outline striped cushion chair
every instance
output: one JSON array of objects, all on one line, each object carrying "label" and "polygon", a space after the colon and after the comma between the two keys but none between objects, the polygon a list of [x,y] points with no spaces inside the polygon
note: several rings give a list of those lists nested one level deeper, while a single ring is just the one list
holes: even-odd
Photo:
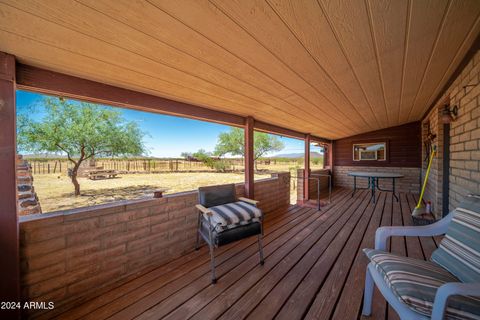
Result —
[{"label": "striped cushion chair", "polygon": [[[376,230],[375,249],[363,249],[370,261],[367,270],[363,315],[367,316],[371,314],[373,287],[375,283],[388,302],[397,312],[402,319],[480,319],[480,197],[472,195],[467,197],[457,208],[446,217],[434,224],[428,226],[414,227],[383,227]],[[432,254],[431,261],[426,261],[395,255],[385,251],[388,238],[392,236],[433,236],[445,234],[438,249]]]},{"label": "striped cushion chair", "polygon": [[[440,266],[433,262],[420,260],[396,255],[379,250],[365,249],[365,253],[392,292],[398,300],[419,314],[430,317],[431,315],[436,293],[439,287],[447,283],[452,283],[459,282],[459,279]],[[463,296],[453,296],[449,300],[446,312],[446,319],[480,319],[480,298],[467,297]]]},{"label": "striped cushion chair", "polygon": [[[245,201],[236,201],[238,202],[229,203],[208,208],[212,211],[211,222],[214,226],[215,232],[222,233],[223,231],[239,227],[237,226],[245,225],[249,224],[253,222],[259,222],[262,215],[261,210],[254,205],[249,203]],[[217,239],[217,241],[221,241],[221,239]]]},{"label": "striped cushion chair", "polygon": [[455,211],[453,218],[444,237],[441,242],[439,248],[433,252],[431,260],[439,264],[454,275],[463,282],[475,282],[480,283],[480,196],[471,195],[467,197]]},{"label": "striped cushion chair", "polygon": [[200,236],[209,246],[211,259],[212,279],[212,283],[216,283],[214,249],[232,242],[253,236],[257,236],[260,258],[260,264],[264,264],[262,243],[263,227],[263,212],[257,207],[258,201],[253,200],[241,197],[237,199],[235,185],[233,184],[225,185],[199,188],[199,202],[201,203],[196,206],[199,211],[196,250],[199,246]]}]

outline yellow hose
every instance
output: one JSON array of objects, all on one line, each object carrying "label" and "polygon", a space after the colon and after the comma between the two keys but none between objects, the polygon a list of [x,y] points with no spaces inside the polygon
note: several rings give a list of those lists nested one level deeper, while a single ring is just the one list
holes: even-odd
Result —
[{"label": "yellow hose", "polygon": [[434,155],[435,155],[436,149],[437,148],[433,147],[431,152],[429,162],[423,184],[419,200],[415,209],[417,209],[421,208],[422,201],[426,187],[430,170]]}]

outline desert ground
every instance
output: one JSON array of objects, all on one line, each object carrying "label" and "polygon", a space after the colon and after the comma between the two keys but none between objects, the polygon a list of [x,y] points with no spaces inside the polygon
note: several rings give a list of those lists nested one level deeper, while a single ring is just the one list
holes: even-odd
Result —
[{"label": "desert ground", "polygon": [[[165,194],[194,190],[201,186],[230,183],[244,182],[244,177],[243,173],[226,173],[204,172],[197,173],[179,172],[175,173],[145,174],[121,174],[117,178],[98,180],[91,180],[87,178],[79,178],[79,182],[81,187],[81,196],[75,197],[73,193],[73,185],[69,177],[65,175],[41,174],[34,175],[34,186],[44,213],[49,212],[74,208],[89,206],[123,200],[145,198],[152,197],[154,191],[161,188],[169,190]],[[254,179],[260,179],[269,178],[271,174],[257,174]]]},{"label": "desert ground", "polygon": [[[123,173],[112,179],[91,180],[83,177],[78,178],[81,188],[81,195],[76,197],[73,192],[73,185],[70,179],[66,174],[66,163],[61,173],[37,173],[45,170],[38,170],[40,165],[36,164],[37,172],[33,174],[34,180],[34,187],[39,199],[43,213],[89,206],[118,201],[153,197],[154,190],[161,189],[167,189],[166,194],[195,190],[200,186],[231,183],[239,183],[245,181],[243,172],[233,172],[223,173],[211,171],[199,172],[186,172],[138,173]],[[288,163],[278,162],[280,163],[259,164],[256,168],[260,171],[255,174],[255,180],[271,177],[271,172],[281,172],[290,171],[292,177],[296,177],[296,172],[301,166],[299,160]],[[293,204],[296,200],[296,192],[294,178],[291,182],[291,200]],[[312,164],[312,169],[321,168],[323,163]],[[50,168],[54,168],[53,162]]]}]

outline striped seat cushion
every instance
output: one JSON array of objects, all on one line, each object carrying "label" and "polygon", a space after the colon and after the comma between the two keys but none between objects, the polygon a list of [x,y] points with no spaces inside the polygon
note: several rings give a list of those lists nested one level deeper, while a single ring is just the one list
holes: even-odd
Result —
[{"label": "striped seat cushion", "polygon": [[442,266],[458,278],[463,282],[480,282],[480,196],[471,195],[466,197],[459,206],[455,209],[452,221],[448,227],[446,235],[442,240],[438,248],[432,255],[431,260]]},{"label": "striped seat cushion", "polygon": [[[431,315],[434,300],[437,289],[442,285],[449,282],[459,282],[459,280],[453,275],[434,262],[415,259],[396,255],[378,250],[368,249],[364,249],[365,253],[370,260],[383,277],[386,283],[391,289],[395,296],[403,303],[416,312],[427,316]],[[470,297],[454,296],[449,299],[448,306],[446,312],[446,319],[480,319],[480,299]]]},{"label": "striped seat cushion", "polygon": [[263,215],[260,209],[246,202],[238,201],[239,202],[230,203],[212,207],[208,208],[214,213],[211,217],[211,221],[214,226],[216,231],[219,232],[241,225],[247,224],[255,221],[259,221],[259,218]]}]

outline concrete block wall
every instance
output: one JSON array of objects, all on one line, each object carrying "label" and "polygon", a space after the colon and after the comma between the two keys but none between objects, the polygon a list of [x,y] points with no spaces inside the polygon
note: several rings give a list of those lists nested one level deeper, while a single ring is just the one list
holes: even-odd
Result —
[{"label": "concrete block wall", "polygon": [[[396,191],[401,192],[405,192],[418,193],[420,186],[420,168],[394,167],[347,166],[334,166],[334,185],[349,188],[353,188],[353,177],[348,176],[348,172],[356,171],[369,172],[393,172],[403,174],[405,178],[396,179]],[[392,189],[392,184],[391,179],[381,179],[379,182],[381,188],[388,189]],[[365,188],[368,184],[366,178],[357,178],[357,187]]]},{"label": "concrete block wall", "polygon": [[428,158],[431,151],[426,149],[425,142],[428,139],[429,135],[435,137],[430,140],[430,144],[436,148],[436,153],[433,159],[423,199],[425,202],[430,201],[431,203],[432,212],[437,216],[441,216],[443,194],[442,190],[443,172],[443,136],[444,132],[441,118],[443,105],[439,105],[434,108],[422,122],[422,183],[424,181],[428,166]]},{"label": "concrete block wall", "polygon": [[[450,125],[450,169],[448,178],[450,183],[449,200],[449,210],[454,209],[467,194],[473,193],[480,194],[480,188],[480,116],[480,51],[477,51],[440,99],[438,104],[430,112],[426,119],[435,119],[432,122],[434,130],[437,130],[440,137],[438,141],[439,149],[439,160],[441,160],[443,144],[442,137],[443,124],[441,120],[441,114],[443,106],[446,102],[453,106],[458,106],[458,117]],[[438,162],[436,178],[429,187],[432,191],[428,193],[427,199],[441,200],[443,192],[441,184],[443,180],[441,162]],[[436,210],[437,217],[441,217],[441,210]],[[433,196],[435,191],[437,196]]]},{"label": "concrete block wall", "polygon": [[[276,173],[272,174],[272,178],[268,179],[264,179],[255,181],[255,194],[254,198],[260,202],[259,207],[265,212],[270,212],[280,208],[286,207],[290,205],[290,173],[286,172],[284,173]],[[243,184],[239,185],[243,188]]]},{"label": "concrete block wall", "polygon": [[[193,250],[196,237],[197,211],[195,207],[199,194],[195,191],[169,195],[164,198],[122,202],[40,215],[32,215],[20,217],[21,282],[22,298],[26,301],[54,301],[56,309],[67,304],[75,304],[135,275],[168,262],[177,257]],[[274,174],[270,179],[255,181],[255,199],[260,201],[260,207],[266,213],[289,205],[290,173],[285,173]],[[239,184],[237,188],[237,196],[244,196],[244,186]]]},{"label": "concrete block wall", "polygon": [[[453,84],[450,94],[451,101],[451,105],[458,105],[458,119],[451,123],[450,134],[451,140],[450,153],[450,174],[449,172],[450,185],[449,202],[451,210],[457,206],[464,196],[470,193],[480,194],[480,115],[480,51],[478,51],[461,74]],[[473,87],[462,88],[466,85],[473,85]]]},{"label": "concrete block wall", "polygon": [[[302,178],[304,175],[304,169],[297,169],[297,201],[303,200],[304,181]],[[317,199],[318,187],[318,180],[311,179],[309,182],[309,199]],[[328,195],[328,177],[320,177],[320,189],[321,197]],[[330,169],[321,169],[317,170],[311,170],[311,175],[318,174],[329,174]]]}]

